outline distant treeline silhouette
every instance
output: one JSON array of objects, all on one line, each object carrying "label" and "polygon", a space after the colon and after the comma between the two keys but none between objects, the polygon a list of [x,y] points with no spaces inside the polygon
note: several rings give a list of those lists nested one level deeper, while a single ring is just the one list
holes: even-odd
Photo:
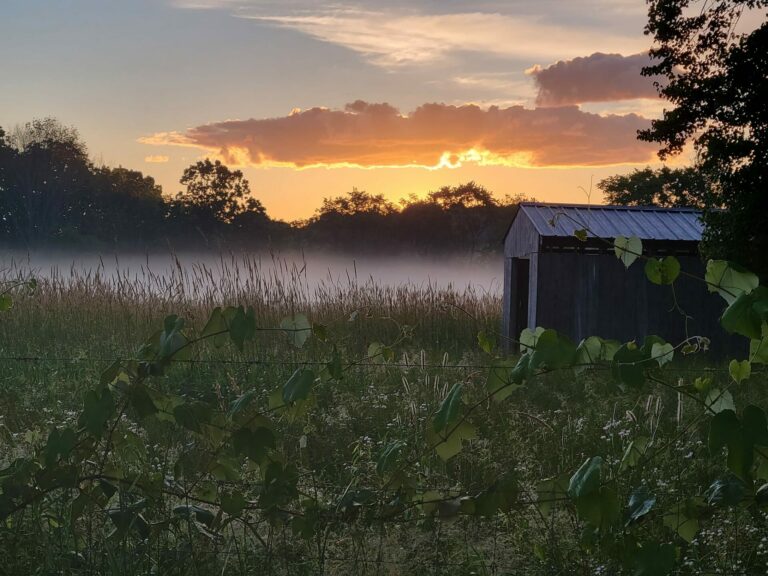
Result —
[{"label": "distant treeline silhouette", "polygon": [[263,248],[309,248],[342,251],[400,253],[490,252],[500,250],[502,238],[523,197],[507,197],[499,201],[483,186],[470,182],[429,192],[425,198],[410,197],[395,204],[386,198],[355,189],[339,197],[326,198],[310,219],[289,223],[271,219],[262,204],[253,197],[248,182],[239,170],[232,170],[218,161],[202,160],[186,168],[180,180],[182,191],[173,196],[164,195],[154,179],[134,170],[95,165],[77,131],[51,118],[32,121],[5,133],[0,127],[0,244],[9,247],[29,248],[58,247],[96,249]]}]

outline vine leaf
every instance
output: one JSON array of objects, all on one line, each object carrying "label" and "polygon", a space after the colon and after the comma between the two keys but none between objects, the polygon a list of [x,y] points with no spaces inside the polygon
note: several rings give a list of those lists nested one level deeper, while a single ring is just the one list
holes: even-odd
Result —
[{"label": "vine leaf", "polygon": [[83,410],[80,415],[78,421],[79,425],[83,427],[93,436],[100,436],[108,420],[114,413],[115,407],[112,395],[108,388],[104,388],[101,392],[94,390],[90,390],[86,393]]},{"label": "vine leaf", "polygon": [[641,387],[645,381],[644,362],[647,358],[646,353],[632,342],[621,346],[616,352],[613,357],[612,372],[615,378],[624,384],[637,388]]},{"label": "vine leaf", "polygon": [[530,355],[524,353],[517,362],[510,360],[504,360],[496,362],[489,370],[486,385],[488,392],[493,395],[493,401],[498,403],[506,399],[516,390],[523,387],[523,383],[527,375]]},{"label": "vine leaf", "polygon": [[203,433],[203,425],[210,422],[212,415],[212,409],[210,405],[206,403],[198,401],[193,401],[180,404],[173,409],[173,416],[178,425],[191,431],[198,433]]},{"label": "vine leaf", "polygon": [[280,324],[280,328],[286,331],[295,347],[302,348],[312,333],[312,327],[306,315],[302,314],[294,314],[283,319]]},{"label": "vine leaf", "polygon": [[762,307],[768,300],[768,288],[761,287],[749,293],[741,294],[732,301],[723,313],[720,320],[722,326],[730,333],[736,333],[751,339],[758,339],[762,337],[762,327],[766,319],[766,314]]},{"label": "vine leaf", "polygon": [[122,363],[120,359],[116,359],[110,366],[101,373],[99,380],[99,384],[102,386],[106,386],[115,382],[115,381],[122,372]]},{"label": "vine leaf", "polygon": [[434,432],[440,432],[445,429],[448,425],[456,419],[461,402],[463,387],[463,383],[456,383],[450,390],[442,402],[433,419],[433,428]]},{"label": "vine leaf", "polygon": [[754,459],[755,445],[768,446],[768,429],[765,412],[760,408],[754,405],[749,405],[744,410],[741,421],[732,409],[724,410],[715,415],[710,422],[708,441],[710,453],[716,456],[726,445],[728,450],[727,461],[728,469],[745,482],[751,482]]},{"label": "vine leaf", "polygon": [[496,346],[496,339],[494,335],[485,331],[479,331],[477,335],[478,344],[482,350],[488,354],[492,354],[492,353]]},{"label": "vine leaf", "polygon": [[232,436],[232,445],[235,453],[241,456],[246,456],[254,463],[261,463],[266,456],[269,450],[275,448],[275,438],[273,433],[270,429],[263,427],[257,427],[252,429],[246,428],[242,428],[234,432]]},{"label": "vine leaf", "polygon": [[638,237],[634,236],[627,238],[623,236],[617,236],[614,240],[614,251],[617,257],[625,266],[627,269],[642,253],[642,242]]},{"label": "vine leaf", "polygon": [[625,451],[620,464],[620,472],[634,467],[638,464],[648,449],[650,444],[650,439],[645,436],[638,436],[630,442]]},{"label": "vine leaf", "polygon": [[718,293],[730,304],[741,295],[749,293],[759,286],[759,281],[758,277],[737,264],[722,260],[710,260],[707,264],[705,276],[709,291]]},{"label": "vine leaf", "polygon": [[707,503],[711,506],[732,506],[737,505],[742,502],[746,495],[747,488],[743,480],[732,474],[730,474],[722,478],[717,479],[709,486],[704,495]]},{"label": "vine leaf", "polygon": [[692,541],[699,529],[699,518],[705,505],[701,498],[692,498],[675,504],[665,512],[662,519],[663,525],[675,532],[684,540],[689,543]]},{"label": "vine leaf", "polygon": [[735,405],[731,394],[728,390],[722,391],[717,388],[710,388],[704,401],[707,409],[713,413],[717,414],[725,410],[732,410],[735,414]]},{"label": "vine leaf", "polygon": [[492,517],[500,511],[507,512],[518,502],[520,495],[520,485],[516,476],[514,473],[504,473],[485,489],[474,497],[472,501],[474,505],[473,513],[481,516]]},{"label": "vine leaf", "polygon": [[576,500],[576,507],[579,517],[595,527],[602,530],[609,528],[620,520],[621,514],[621,505],[618,497],[615,491],[606,487],[604,487],[599,490]]},{"label": "vine leaf", "polygon": [[674,355],[674,347],[669,343],[659,343],[657,342],[652,344],[651,353],[651,358],[655,360],[659,366],[663,366],[671,361]]},{"label": "vine leaf", "polygon": [[628,517],[625,526],[638,521],[638,520],[649,513],[656,503],[656,497],[651,495],[647,487],[643,485],[634,490],[630,496],[628,504]]},{"label": "vine leaf", "polygon": [[575,359],[577,350],[575,344],[565,336],[557,333],[556,330],[549,329],[542,331],[537,340],[528,365],[531,370],[543,365],[550,369],[555,369],[572,365]]},{"label": "vine leaf", "polygon": [[604,359],[603,350],[603,342],[601,338],[595,336],[591,336],[582,340],[577,348],[574,369],[578,374],[586,370],[592,365],[597,364],[600,360]]},{"label": "vine leaf", "polygon": [[309,395],[315,380],[315,375],[313,371],[305,368],[301,368],[296,370],[284,385],[282,391],[282,398],[285,404],[291,404],[306,399]]},{"label": "vine leaf", "polygon": [[51,467],[59,458],[63,459],[67,457],[74,448],[77,442],[77,438],[74,430],[67,428],[61,431],[54,427],[49,434],[45,451],[45,458],[46,466]]},{"label": "vine leaf", "polygon": [[576,499],[589,495],[599,490],[600,486],[601,469],[603,460],[599,455],[586,460],[578,470],[573,475],[570,480],[567,492],[570,497]]},{"label": "vine leaf", "polygon": [[217,306],[211,313],[207,322],[200,335],[201,338],[212,338],[214,346],[218,348],[222,346],[226,343],[227,337],[226,333],[229,328],[221,308]]},{"label": "vine leaf", "polygon": [[246,507],[247,503],[242,493],[236,491],[229,493],[224,493],[220,495],[221,508],[227,515],[238,517]]},{"label": "vine leaf", "polygon": [[761,327],[761,338],[757,339],[751,339],[750,344],[749,357],[751,363],[760,364],[768,364],[768,323],[764,322]]},{"label": "vine leaf", "polygon": [[570,479],[568,490],[568,496],[575,501],[576,507],[579,517],[598,529],[605,529],[613,525],[621,518],[621,505],[615,491],[607,487],[601,485],[601,475],[603,461],[601,457],[597,456],[585,461]]},{"label": "vine leaf", "polygon": [[236,398],[231,404],[228,414],[229,417],[234,420],[238,417],[238,415],[246,411],[253,401],[257,396],[257,392],[254,390],[250,390]]},{"label": "vine leaf", "polygon": [[254,338],[256,331],[255,311],[250,306],[246,311],[242,306],[235,308],[229,308],[225,311],[224,316],[228,321],[230,338],[235,345],[242,353],[245,342]]},{"label": "vine leaf", "polygon": [[566,474],[561,476],[545,479],[539,482],[537,489],[536,505],[543,516],[548,516],[552,510],[556,508],[558,504],[564,501],[568,493],[569,479]]},{"label": "vine leaf", "polygon": [[160,359],[170,359],[187,344],[187,339],[181,332],[185,324],[183,319],[175,315],[170,315],[165,318],[163,331],[159,334],[159,346],[157,354]]},{"label": "vine leaf", "polygon": [[729,374],[737,384],[739,384],[751,376],[751,364],[747,359],[740,362],[734,359],[729,364]]},{"label": "vine leaf", "polygon": [[673,256],[668,256],[662,259],[652,258],[647,261],[645,267],[645,273],[647,278],[653,283],[659,285],[670,285],[676,280],[680,273],[681,268],[678,260]]},{"label": "vine leaf", "polygon": [[148,388],[143,384],[135,384],[130,387],[128,391],[128,398],[131,405],[140,419],[156,414],[158,409],[148,391]]},{"label": "vine leaf", "polygon": [[477,434],[476,429],[469,422],[462,422],[449,431],[447,436],[440,435],[442,441],[437,444],[435,448],[438,455],[442,460],[446,461],[450,459],[461,451],[464,441],[468,441],[476,438]]},{"label": "vine leaf", "polygon": [[393,361],[394,359],[394,352],[391,347],[389,347],[382,343],[378,342],[372,342],[368,347],[366,354],[366,358],[371,362],[380,364]]},{"label": "vine leaf", "polygon": [[709,450],[712,455],[718,454],[723,447],[727,446],[739,436],[740,423],[738,418],[733,410],[728,409],[718,412],[712,419],[709,426],[708,443]]},{"label": "vine leaf", "polygon": [[521,350],[524,353],[531,351],[536,347],[537,340],[545,330],[543,327],[537,327],[534,329],[526,328],[522,330],[519,339]]}]

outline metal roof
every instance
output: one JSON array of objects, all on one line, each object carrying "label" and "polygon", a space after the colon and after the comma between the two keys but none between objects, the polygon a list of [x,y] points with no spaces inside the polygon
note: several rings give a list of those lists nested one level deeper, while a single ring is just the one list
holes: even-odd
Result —
[{"label": "metal roof", "polygon": [[555,204],[527,202],[520,204],[519,216],[521,212],[528,217],[540,235],[544,237],[573,237],[575,230],[588,229],[591,236],[602,238],[628,237],[636,236],[642,240],[691,241],[697,242],[701,240],[703,227],[700,217],[702,212],[691,208],[672,208],[601,205]]}]

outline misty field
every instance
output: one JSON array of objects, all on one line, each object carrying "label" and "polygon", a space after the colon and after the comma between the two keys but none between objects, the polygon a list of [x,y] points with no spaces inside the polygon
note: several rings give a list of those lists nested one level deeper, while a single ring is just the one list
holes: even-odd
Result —
[{"label": "misty field", "polygon": [[[517,574],[668,574],[671,559],[678,574],[764,574],[768,566],[768,518],[763,507],[746,504],[751,487],[728,476],[702,428],[713,391],[718,402],[766,404],[765,376],[756,369],[747,386],[735,387],[728,368],[700,353],[666,365],[664,380],[651,370],[647,386],[633,391],[618,383],[607,366],[543,370],[518,381],[519,354],[506,355],[499,335],[501,294],[490,267],[481,264],[475,272],[445,263],[444,269],[475,282],[456,282],[444,271],[425,282],[424,262],[388,283],[373,275],[384,267],[314,275],[295,262],[224,256],[213,262],[162,267],[102,265],[89,273],[78,267],[31,266],[22,259],[5,265],[0,282],[12,287],[13,305],[0,315],[0,487],[2,574],[375,574],[494,575]],[[585,462],[602,470],[593,491],[577,500]],[[768,478],[768,458],[749,461],[756,480]],[[631,531],[640,526],[643,542]]]}]

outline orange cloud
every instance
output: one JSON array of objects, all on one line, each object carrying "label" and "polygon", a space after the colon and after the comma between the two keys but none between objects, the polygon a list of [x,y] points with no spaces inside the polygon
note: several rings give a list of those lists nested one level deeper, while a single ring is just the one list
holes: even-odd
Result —
[{"label": "orange cloud", "polygon": [[659,98],[653,83],[657,78],[642,76],[641,69],[652,62],[646,52],[625,56],[618,54],[606,54],[597,52],[589,56],[560,61],[545,68],[536,65],[525,72],[532,76],[538,88],[537,106],[558,106],[578,104],[590,102],[606,102],[644,98],[649,99]]},{"label": "orange cloud", "polygon": [[183,133],[173,132],[160,133],[140,139],[145,144],[196,147],[217,155],[228,163],[257,166],[324,167],[352,166],[359,167],[456,167],[464,163],[542,167],[591,166],[648,162],[654,160],[655,146],[636,140],[637,130],[648,127],[649,120],[637,115],[601,115],[584,112],[574,106],[566,107],[527,109],[521,106],[481,108],[475,105],[424,104],[406,116],[387,103],[377,104],[357,101],[340,110],[314,108],[277,118],[224,121],[192,128]]},{"label": "orange cloud", "polygon": [[149,155],[144,158],[145,163],[166,163],[170,161],[169,156],[163,155]]}]

